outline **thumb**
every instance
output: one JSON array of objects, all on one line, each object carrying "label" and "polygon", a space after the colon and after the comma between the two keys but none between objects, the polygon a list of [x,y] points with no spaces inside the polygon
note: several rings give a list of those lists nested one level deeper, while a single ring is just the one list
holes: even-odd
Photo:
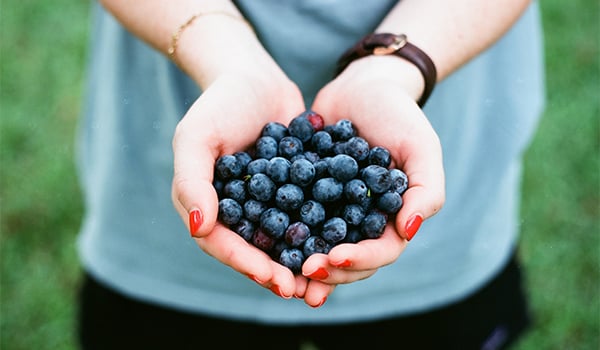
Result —
[{"label": "thumb", "polygon": [[218,211],[218,197],[212,182],[213,180],[214,156],[208,147],[198,147],[197,143],[182,136],[178,137],[177,132],[173,142],[174,160],[174,173],[172,187],[172,201],[181,218],[186,223],[191,235],[195,237],[203,237],[212,231],[217,219]]},{"label": "thumb", "polygon": [[410,241],[415,235],[419,229],[423,221],[436,214],[442,207],[445,201],[445,180],[440,148],[439,144],[431,145],[432,149],[428,150],[427,147],[421,147],[411,152],[403,166],[407,175],[409,186],[403,195],[403,205],[396,217],[396,228],[402,237]]}]

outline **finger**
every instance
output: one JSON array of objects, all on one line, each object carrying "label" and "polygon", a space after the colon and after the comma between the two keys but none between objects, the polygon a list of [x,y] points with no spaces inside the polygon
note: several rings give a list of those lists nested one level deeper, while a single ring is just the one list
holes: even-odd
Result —
[{"label": "finger", "polygon": [[[215,155],[210,151],[211,147],[198,145],[198,140],[193,138],[185,132],[177,131],[173,141],[174,163],[174,174],[172,186],[172,199],[175,207],[186,224],[192,236],[201,237],[209,233],[217,220],[218,210],[218,198],[212,182]],[[186,126],[177,126],[179,130]]]},{"label": "finger", "polygon": [[200,248],[208,254],[224,264],[245,275],[264,287],[270,289],[277,295],[287,298],[291,297],[296,291],[295,279],[291,271],[287,268],[275,262],[264,252],[245,241],[242,237],[218,223],[210,234],[200,238],[195,239]]},{"label": "finger", "polygon": [[415,236],[423,221],[439,212],[445,202],[445,182],[441,146],[435,133],[432,129],[423,131],[423,135],[416,139],[429,140],[417,146],[401,145],[399,149],[404,149],[403,154],[394,158],[399,160],[398,165],[407,174],[409,186],[402,196],[403,204],[396,216],[396,229],[402,237],[410,241]]},{"label": "finger", "polygon": [[319,281],[311,280],[308,284],[304,298],[306,304],[314,308],[321,307],[326,301],[328,297],[335,289],[336,285],[327,284]]},{"label": "finger", "polygon": [[378,268],[390,264],[395,261],[406,247],[406,241],[399,236],[391,225],[388,225],[382,236],[377,239],[367,239],[355,244],[341,244],[335,247],[326,255],[316,254],[308,258],[303,267],[303,274],[308,278],[332,284],[341,284],[350,283],[367,278],[374,274]]}]

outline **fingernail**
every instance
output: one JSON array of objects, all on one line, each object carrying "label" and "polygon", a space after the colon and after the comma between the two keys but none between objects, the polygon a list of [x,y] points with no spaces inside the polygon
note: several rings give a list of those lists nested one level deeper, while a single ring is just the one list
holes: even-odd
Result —
[{"label": "fingernail", "polygon": [[320,303],[314,306],[311,305],[311,307],[316,308],[320,307],[326,302],[327,298],[328,297],[325,297],[319,302]]},{"label": "fingernail", "polygon": [[203,217],[201,211],[197,209],[190,211],[189,216],[189,224],[190,232],[191,236],[195,236],[193,235],[198,231],[201,226],[203,222]]},{"label": "fingernail", "polygon": [[416,214],[408,220],[405,227],[405,231],[407,236],[407,240],[410,241],[415,235],[419,229],[422,223],[423,219],[422,215],[420,214]]},{"label": "fingernail", "polygon": [[259,280],[256,276],[251,274],[247,274],[246,276],[250,279],[257,283],[257,284],[261,284],[260,285],[264,284],[264,281]]},{"label": "fingernail", "polygon": [[275,294],[285,299],[290,299],[291,297],[292,296],[287,296],[283,294],[279,286],[275,284],[268,288]]},{"label": "fingernail", "polygon": [[321,267],[317,269],[317,270],[310,274],[305,276],[311,279],[320,280],[322,280],[330,276],[327,270]]},{"label": "fingernail", "polygon": [[341,268],[345,268],[350,267],[352,266],[352,262],[349,260],[347,259],[337,263],[332,264],[336,267]]}]

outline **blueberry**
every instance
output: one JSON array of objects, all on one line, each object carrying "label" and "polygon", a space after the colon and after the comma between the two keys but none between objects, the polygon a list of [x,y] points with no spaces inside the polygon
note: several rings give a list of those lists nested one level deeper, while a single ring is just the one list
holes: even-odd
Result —
[{"label": "blueberry", "polygon": [[288,226],[285,232],[285,240],[288,245],[294,247],[298,247],[302,245],[308,238],[311,234],[310,228],[306,224],[302,222],[294,222]]},{"label": "blueberry", "polygon": [[344,239],[346,235],[347,231],[347,223],[342,218],[338,217],[333,217],[328,220],[323,224],[323,228],[321,234],[322,237],[328,242],[334,244]]},{"label": "blueberry", "polygon": [[332,148],[332,154],[335,155],[341,154],[345,154],[346,141],[335,141]]},{"label": "blueberry", "polygon": [[344,195],[349,203],[363,203],[369,195],[369,191],[367,185],[360,179],[353,179],[344,184]]},{"label": "blueberry", "polygon": [[280,140],[278,146],[278,154],[283,157],[290,159],[295,156],[303,153],[304,151],[303,145],[302,141],[298,138],[294,136],[286,136]]},{"label": "blueberry", "polygon": [[392,185],[392,179],[388,169],[377,165],[370,165],[362,170],[361,175],[362,179],[371,191],[376,194],[383,193],[390,189]]},{"label": "blueberry", "polygon": [[270,159],[278,155],[278,141],[274,138],[270,136],[262,136],[256,141],[255,146],[255,158],[261,158]]},{"label": "blueberry", "polygon": [[380,237],[383,233],[385,226],[387,222],[387,216],[383,213],[376,211],[372,211],[366,215],[361,224],[360,228],[361,232],[365,237],[373,239]]},{"label": "blueberry", "polygon": [[253,199],[249,199],[243,204],[244,216],[247,219],[254,222],[258,222],[262,213],[268,209],[268,205],[266,203]]},{"label": "blueberry", "polygon": [[283,185],[277,189],[275,197],[275,202],[278,208],[288,212],[298,209],[304,201],[304,194],[301,188],[297,185],[288,183]]},{"label": "blueberry", "polygon": [[314,131],[319,131],[323,129],[324,127],[324,121],[323,117],[319,114],[311,110],[306,111],[301,114],[304,115],[309,121],[313,127]]},{"label": "blueberry", "polygon": [[270,257],[275,261],[279,261],[280,256],[282,251],[286,249],[290,249],[291,247],[284,241],[286,240],[277,240],[271,249],[267,252]]},{"label": "blueberry", "polygon": [[243,169],[242,165],[235,156],[231,155],[223,155],[217,159],[215,166],[216,173],[221,179],[226,180],[238,177],[242,175]]},{"label": "blueberry", "polygon": [[246,169],[247,166],[253,159],[249,153],[244,151],[240,151],[233,154],[241,165],[243,169]]},{"label": "blueberry", "polygon": [[276,184],[272,181],[270,177],[261,173],[259,173],[252,176],[249,180],[247,186],[247,190],[249,194],[253,199],[264,202],[267,202],[273,198],[275,194],[277,189]]},{"label": "blueberry", "polygon": [[288,126],[288,130],[289,134],[300,139],[303,143],[309,141],[313,135],[315,131],[315,129],[311,123],[311,121],[306,117],[305,113],[303,113],[291,120]]},{"label": "blueberry", "polygon": [[365,216],[365,211],[360,205],[356,204],[350,204],[345,206],[343,212],[342,217],[348,224],[356,226],[360,225]]},{"label": "blueberry", "polygon": [[253,222],[245,218],[241,218],[237,223],[230,226],[231,230],[232,230],[237,233],[243,238],[247,241],[251,240],[255,230],[256,226]]},{"label": "blueberry", "polygon": [[331,250],[331,245],[320,236],[310,236],[304,244],[303,248],[303,252],[306,259],[313,254],[319,253],[326,254]]},{"label": "blueberry", "polygon": [[325,220],[326,214],[324,206],[321,203],[314,200],[308,200],[301,206],[299,212],[300,220],[309,226],[314,227],[320,224]]},{"label": "blueberry", "polygon": [[313,164],[309,160],[305,159],[298,159],[291,164],[290,171],[290,181],[295,184],[299,186],[304,187],[308,186],[313,180],[315,176],[315,168]]},{"label": "blueberry", "polygon": [[315,152],[309,150],[304,152],[304,158],[311,162],[313,164],[320,159],[320,155]]},{"label": "blueberry", "polygon": [[223,189],[225,185],[225,181],[220,179],[216,176],[215,176],[213,180],[213,187],[214,187],[218,197],[221,198],[223,197]]},{"label": "blueberry", "polygon": [[367,141],[363,138],[358,136],[354,136],[347,141],[344,146],[344,152],[348,155],[352,157],[358,162],[362,162],[366,160],[369,155],[370,147]]},{"label": "blueberry", "polygon": [[266,173],[266,170],[269,163],[269,160],[265,158],[258,158],[253,160],[247,165],[246,172],[249,175],[254,175],[260,173]]},{"label": "blueberry", "polygon": [[242,180],[238,179],[234,179],[227,182],[223,188],[223,196],[236,200],[238,203],[243,204],[246,200],[246,183]]},{"label": "blueberry", "polygon": [[230,198],[224,198],[219,201],[218,210],[218,216],[220,220],[224,223],[228,225],[233,225],[239,222],[243,215],[243,210],[241,205],[236,201]]},{"label": "blueberry", "polygon": [[315,179],[321,179],[319,178],[329,177],[330,175],[328,171],[328,165],[330,158],[322,158],[318,160],[313,164],[313,165],[315,169]]},{"label": "blueberry", "polygon": [[398,192],[394,191],[388,191],[380,195],[380,196],[377,200],[377,207],[384,212],[390,214],[394,214],[398,212],[403,205],[403,201],[401,196]]},{"label": "blueberry", "polygon": [[397,192],[401,195],[407,190],[408,186],[408,178],[406,174],[402,171],[398,169],[391,169],[390,171],[390,175],[392,179],[392,185],[391,189]]},{"label": "blueberry", "polygon": [[328,171],[331,175],[331,176],[344,183],[354,178],[358,174],[359,166],[356,160],[350,156],[345,154],[338,154],[330,159],[328,166]]},{"label": "blueberry", "polygon": [[289,171],[291,163],[288,159],[281,157],[277,156],[270,160],[266,170],[266,173],[275,183],[280,184],[286,183],[289,179]]},{"label": "blueberry", "polygon": [[326,178],[323,178],[316,181],[312,188],[312,194],[314,199],[322,203],[333,202],[338,200],[342,198],[343,190],[343,184],[331,176]]},{"label": "blueberry", "polygon": [[259,227],[255,231],[253,236],[251,240],[252,244],[263,251],[268,252],[275,246],[276,240],[270,236]]},{"label": "blueberry", "polygon": [[263,232],[276,239],[281,239],[284,235],[285,231],[289,225],[289,217],[286,213],[279,209],[275,208],[269,208],[261,215],[260,220],[260,227]]},{"label": "blueberry", "polygon": [[324,131],[317,131],[313,136],[310,141],[312,149],[314,149],[316,153],[322,157],[324,157],[332,154],[334,145],[333,140],[331,136],[328,132]]},{"label": "blueberry", "polygon": [[331,133],[334,139],[340,141],[344,141],[348,140],[354,136],[356,136],[356,131],[351,121],[347,119],[343,119],[336,122],[331,129]]},{"label": "blueberry", "polygon": [[348,227],[348,231],[345,238],[339,243],[357,243],[364,239],[358,227]]},{"label": "blueberry", "polygon": [[371,148],[369,152],[368,159],[368,163],[371,165],[378,165],[389,169],[391,162],[391,157],[390,153],[386,148],[378,146],[374,146],[376,147]]},{"label": "blueberry", "polygon": [[279,262],[284,266],[288,267],[292,272],[296,274],[300,272],[305,259],[304,255],[302,251],[296,248],[292,248],[290,249],[285,249],[280,253]]},{"label": "blueberry", "polygon": [[277,141],[279,141],[284,137],[288,135],[288,131],[286,126],[278,122],[269,122],[264,126],[262,131],[261,136],[269,136],[273,138]]}]

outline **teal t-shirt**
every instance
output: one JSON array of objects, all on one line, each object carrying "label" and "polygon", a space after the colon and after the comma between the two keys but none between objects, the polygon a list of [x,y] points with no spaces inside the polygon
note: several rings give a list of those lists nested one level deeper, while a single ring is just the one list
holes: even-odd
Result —
[{"label": "teal t-shirt", "polygon": [[[364,320],[419,312],[456,301],[474,292],[500,270],[514,250],[518,236],[519,218],[521,156],[533,134],[544,103],[542,40],[538,9],[535,1],[509,32],[493,46],[439,84],[424,109],[443,145],[447,189],[446,204],[439,214],[424,223],[419,233],[396,262],[381,269],[371,278],[347,285],[340,285],[321,308],[311,309],[301,300],[283,300],[205,254],[192,240],[170,201],[173,160],[171,143],[175,126],[202,91],[163,56],[130,34],[99,6],[95,5],[90,58],[88,94],[80,127],[78,164],[85,197],[86,213],[78,242],[81,261],[88,272],[119,292],[145,301],[189,311],[225,317],[263,322],[306,323]],[[322,0],[238,0],[239,7],[254,27],[263,44],[292,80],[298,84],[309,106],[317,91],[330,79],[338,56],[361,37],[372,31],[396,2],[387,0],[362,1]]]}]

